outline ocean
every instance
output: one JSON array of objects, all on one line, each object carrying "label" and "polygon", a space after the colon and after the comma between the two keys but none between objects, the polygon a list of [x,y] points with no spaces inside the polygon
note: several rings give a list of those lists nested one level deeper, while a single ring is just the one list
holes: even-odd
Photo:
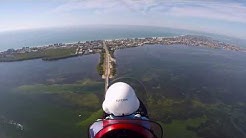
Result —
[{"label": "ocean", "polygon": [[69,43],[81,41],[100,40],[108,39],[125,38],[149,37],[168,37],[187,34],[202,35],[211,36],[216,39],[246,47],[246,41],[241,40],[224,36],[199,32],[190,31],[186,30],[176,29],[157,27],[141,26],[119,26],[115,25],[110,26],[109,25],[105,26],[88,26],[76,27],[54,28],[39,29],[31,30],[14,31],[8,32],[0,32],[0,51],[3,51],[12,48],[16,49],[24,47],[29,47],[42,46],[50,44],[59,43]]}]

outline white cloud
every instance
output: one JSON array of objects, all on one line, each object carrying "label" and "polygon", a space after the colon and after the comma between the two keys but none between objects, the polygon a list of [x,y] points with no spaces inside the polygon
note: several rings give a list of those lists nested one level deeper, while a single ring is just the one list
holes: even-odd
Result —
[{"label": "white cloud", "polygon": [[221,20],[237,22],[246,23],[246,7],[242,4],[235,2],[235,3],[222,1],[222,2],[205,1],[183,0],[166,0],[162,1],[158,0],[104,0],[79,0],[77,1],[68,2],[57,7],[53,11],[58,13],[63,12],[69,12],[78,10],[94,12],[95,13],[108,13],[125,12],[131,14],[132,12],[139,13],[145,15],[151,15],[155,14],[164,15],[170,15],[180,17],[192,17]]},{"label": "white cloud", "polygon": [[87,10],[96,11],[101,10],[101,11],[113,8],[113,7],[118,5],[116,5],[116,1],[110,0],[79,0],[81,1],[76,1],[68,2],[57,7],[52,11],[56,13],[65,12],[69,12],[79,10]]},{"label": "white cloud", "polygon": [[[68,0],[50,0],[55,3],[50,4],[48,0],[43,0],[46,1],[48,6],[42,15],[36,11],[26,15],[10,13],[5,16],[0,14],[2,20],[0,26],[0,31],[22,28],[31,28],[61,26],[77,25],[96,24],[118,24],[160,26],[178,27],[183,28],[197,30],[197,29],[204,30],[210,30],[214,31],[216,27],[221,30],[226,29],[231,22],[233,22],[241,27],[246,26],[246,4],[242,2],[225,0],[215,2],[212,0],[201,1],[203,0]],[[205,19],[204,21],[209,21],[218,20],[223,25],[215,25],[207,23],[197,25],[193,22],[189,20],[189,16],[199,22],[203,21],[199,19]],[[11,9],[11,7],[7,8],[21,14],[21,9],[30,8],[24,6],[23,7]],[[240,29],[235,29],[233,27],[229,29],[234,31],[234,34],[242,33]],[[32,3],[33,7],[41,7],[37,3]],[[180,22],[181,19],[184,22]],[[8,18],[12,16],[12,18]],[[0,6],[1,8],[1,1]]]},{"label": "white cloud", "polygon": [[243,6],[239,4],[233,4],[228,3],[224,4],[220,3],[212,3],[208,4],[204,4],[197,7],[193,7],[189,6],[185,7],[175,7],[168,11],[169,14],[174,16],[189,17],[196,17],[201,18],[212,19],[228,21],[237,22],[246,23],[246,7]]}]

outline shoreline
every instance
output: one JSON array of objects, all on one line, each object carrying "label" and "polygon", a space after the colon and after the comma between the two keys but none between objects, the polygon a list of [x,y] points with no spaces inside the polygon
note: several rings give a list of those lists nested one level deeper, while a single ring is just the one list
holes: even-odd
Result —
[{"label": "shoreline", "polygon": [[85,55],[99,53],[103,52],[103,41],[108,46],[110,51],[115,51],[113,50],[128,48],[141,46],[146,45],[156,45],[154,44],[163,45],[167,45],[169,46],[178,44],[183,45],[197,47],[204,47],[217,49],[221,49],[246,52],[246,48],[241,47],[231,44],[226,43],[218,40],[216,40],[210,37],[197,35],[179,35],[170,37],[166,36],[162,37],[158,37],[136,38],[128,38],[108,39],[102,40],[80,41],[72,43],[58,43],[47,45],[35,47],[24,47],[20,49],[9,49],[6,51],[0,52],[0,62],[8,62],[21,61],[35,59],[41,59],[45,61],[58,60],[66,58]]}]

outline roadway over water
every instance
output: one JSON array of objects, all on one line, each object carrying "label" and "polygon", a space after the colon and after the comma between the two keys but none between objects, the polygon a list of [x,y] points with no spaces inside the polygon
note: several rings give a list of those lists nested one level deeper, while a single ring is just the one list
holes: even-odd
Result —
[{"label": "roadway over water", "polygon": [[105,55],[103,56],[105,56],[104,61],[104,65],[103,63],[104,67],[104,73],[102,77],[104,80],[105,78],[105,95],[109,84],[109,79],[111,74],[111,70],[110,68],[112,67],[111,62],[111,56],[109,52],[108,48],[105,43],[105,41],[103,41],[103,47],[105,51]]}]

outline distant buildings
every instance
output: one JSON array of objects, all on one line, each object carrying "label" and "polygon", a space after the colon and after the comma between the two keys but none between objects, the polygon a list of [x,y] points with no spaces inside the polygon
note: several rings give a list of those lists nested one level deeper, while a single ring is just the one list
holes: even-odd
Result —
[{"label": "distant buildings", "polygon": [[[217,48],[236,51],[246,51],[246,49],[241,48],[231,44],[229,44],[215,40],[212,39],[208,37],[191,35],[181,35],[183,36],[167,37],[160,37],[138,38],[129,38],[123,39],[105,40],[105,44],[109,47],[109,50],[113,50],[139,46],[148,45],[158,44],[163,45],[183,45],[200,47]],[[52,45],[43,46],[39,47],[24,47],[20,49],[9,49],[0,53],[0,59],[3,58],[13,57],[16,54],[21,54],[33,52],[38,52],[36,53],[43,51],[47,49],[54,49],[63,48],[67,49],[72,48],[72,47],[77,49],[75,53],[73,54],[78,55],[83,55],[96,53],[100,53],[103,49],[103,45],[102,44],[103,40],[92,40],[94,41],[89,41],[73,43],[65,43],[67,44],[60,43],[56,43]]]}]

